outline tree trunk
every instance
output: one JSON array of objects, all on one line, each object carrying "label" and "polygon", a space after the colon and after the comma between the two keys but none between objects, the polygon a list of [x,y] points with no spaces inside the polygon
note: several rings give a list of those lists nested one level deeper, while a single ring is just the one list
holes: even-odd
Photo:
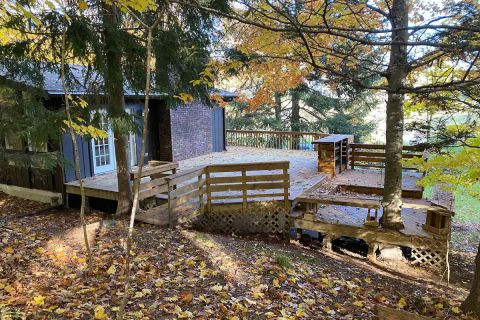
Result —
[{"label": "tree trunk", "polygon": [[[295,132],[299,132],[300,130],[300,103],[299,94],[297,91],[293,90],[291,94],[292,98],[291,99],[292,106],[291,117],[291,131]],[[300,143],[299,136],[297,135],[293,135],[292,138],[292,149],[296,150],[301,148],[299,146]]]},{"label": "tree trunk", "polygon": [[479,245],[475,261],[475,271],[470,292],[468,296],[461,306],[462,310],[466,313],[471,312],[480,318],[480,243]]},{"label": "tree trunk", "polygon": [[292,91],[291,96],[292,109],[291,114],[291,131],[300,131],[300,100],[299,93],[295,91]]},{"label": "tree trunk", "polygon": [[[103,7],[104,13],[103,17],[106,59],[106,71],[104,77],[106,92],[109,100],[108,107],[109,116],[113,119],[118,119],[125,115],[124,95],[123,86],[124,81],[121,64],[122,49],[116,35],[118,28],[120,17],[120,10],[116,7],[103,3]],[[113,120],[113,127],[115,151],[115,156],[117,168],[118,194],[118,201],[116,213],[119,215],[126,214],[130,212],[132,197],[130,174],[130,165],[128,155],[128,141],[126,132],[121,131]]]},{"label": "tree trunk", "polygon": [[277,92],[277,93],[274,94],[275,104],[274,108],[275,114],[275,118],[279,125],[281,124],[281,94]]},{"label": "tree trunk", "polygon": [[[381,221],[382,225],[386,228],[399,230],[404,228],[401,215],[402,201],[401,197],[402,189],[402,160],[403,138],[404,116],[404,94],[400,91],[404,86],[408,71],[407,50],[407,46],[402,44],[391,44],[390,58],[388,70],[388,84],[389,88],[388,95],[386,115],[386,152],[383,203],[383,215]],[[403,30],[392,31],[392,41],[404,43],[408,41],[408,32],[406,28],[408,27],[408,0],[393,0],[391,11],[391,20],[392,28],[403,28]]]}]

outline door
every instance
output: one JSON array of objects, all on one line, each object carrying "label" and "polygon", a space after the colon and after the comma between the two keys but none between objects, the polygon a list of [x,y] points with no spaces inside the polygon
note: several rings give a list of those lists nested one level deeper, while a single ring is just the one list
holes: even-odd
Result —
[{"label": "door", "polygon": [[224,109],[220,107],[215,107],[213,110],[212,124],[213,139],[212,143],[213,147],[213,152],[217,152],[224,151],[225,147],[224,141],[225,137],[224,124]]},{"label": "door", "polygon": [[108,134],[107,138],[96,139],[92,140],[93,167],[94,175],[106,172],[114,171],[116,168],[114,144],[114,138],[112,129],[106,130]]},{"label": "door", "polygon": [[[130,163],[130,166],[134,166],[137,165],[137,147],[136,134],[134,130],[133,129],[128,133],[127,137],[128,149],[128,155]],[[135,107],[127,105],[126,110],[126,111],[130,116],[132,119],[132,123],[136,123]]]}]

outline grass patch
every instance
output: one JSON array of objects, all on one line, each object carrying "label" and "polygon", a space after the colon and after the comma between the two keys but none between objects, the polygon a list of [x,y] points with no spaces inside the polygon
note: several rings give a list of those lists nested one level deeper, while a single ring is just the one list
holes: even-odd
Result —
[{"label": "grass patch", "polygon": [[480,192],[480,184],[478,184],[470,190],[465,188],[460,188],[456,191],[455,196],[455,209],[456,215],[454,219],[460,222],[465,223],[480,223],[480,199],[473,196],[470,192],[472,191],[476,192]]},{"label": "grass patch", "polygon": [[207,236],[204,233],[196,232],[194,238],[195,240],[204,241],[208,240]]},{"label": "grass patch", "polygon": [[475,231],[468,231],[452,232],[451,237],[451,241],[461,246],[462,245],[467,244],[473,246],[474,249],[477,246],[480,239],[480,235],[477,230],[473,230]]},{"label": "grass patch", "polygon": [[286,256],[281,254],[279,254],[275,256],[276,262],[285,269],[290,269],[292,268],[292,264],[290,261],[289,257]]}]

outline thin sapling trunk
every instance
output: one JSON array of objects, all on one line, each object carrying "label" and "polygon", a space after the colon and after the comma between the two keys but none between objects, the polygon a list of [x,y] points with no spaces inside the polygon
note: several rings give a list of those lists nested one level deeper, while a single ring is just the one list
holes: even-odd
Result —
[{"label": "thin sapling trunk", "polygon": [[159,23],[162,15],[160,14],[156,21],[150,26],[148,26],[142,21],[132,12],[127,8],[131,15],[141,23],[147,30],[147,44],[146,73],[145,96],[143,118],[143,123],[141,147],[137,174],[134,180],[133,190],[134,194],[126,243],[125,264],[125,274],[124,293],[118,313],[118,319],[121,320],[124,318],[124,312],[128,297],[128,292],[130,287],[131,275],[130,276],[131,268],[131,251],[134,229],[134,223],[136,214],[139,204],[139,190],[143,167],[148,124],[149,102],[150,86],[151,70],[150,66],[151,62],[152,40],[152,34],[153,30]]},{"label": "thin sapling trunk", "polygon": [[74,152],[74,162],[76,179],[80,182],[79,183],[81,197],[80,218],[82,227],[85,246],[87,254],[88,268],[88,273],[91,275],[93,272],[93,266],[92,255],[88,239],[88,237],[85,216],[85,209],[86,199],[85,192],[81,175],[80,166],[80,162],[79,151],[75,132],[72,126],[73,122],[72,121],[70,106],[69,96],[65,80],[65,62],[66,48],[65,44],[66,30],[67,26],[66,25],[62,36],[61,69],[61,80],[64,93],[65,105],[65,109],[68,122],[69,131],[71,138],[73,146]]}]

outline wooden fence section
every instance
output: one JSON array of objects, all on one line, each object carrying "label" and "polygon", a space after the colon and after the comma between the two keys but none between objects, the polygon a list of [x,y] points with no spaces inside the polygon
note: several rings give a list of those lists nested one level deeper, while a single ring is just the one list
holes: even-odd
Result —
[{"label": "wooden fence section", "polygon": [[[45,190],[59,193],[63,192],[63,169],[59,166],[52,170],[47,169],[40,164],[36,165],[28,165],[20,164],[16,165],[13,161],[0,162],[0,184],[12,185],[25,188]],[[21,156],[26,157],[31,157],[42,156],[40,152],[30,152],[28,153],[21,153]],[[8,153],[16,153],[16,151],[8,150]],[[34,158],[30,161],[34,162]],[[44,154],[48,154],[46,151]]]},{"label": "wooden fence section", "polygon": [[[350,168],[353,169],[356,167],[381,168],[385,168],[385,145],[361,144],[355,143],[351,143],[350,146],[351,150],[350,155]],[[415,146],[404,146],[402,155],[403,159],[410,159],[416,157],[422,157],[424,151]],[[416,168],[407,166],[402,167],[406,170],[417,170]]]},{"label": "wooden fence section", "polygon": [[174,227],[176,223],[182,223],[192,219],[204,213],[204,195],[206,192],[206,180],[205,176],[206,170],[205,166],[178,173],[166,178],[168,187],[168,200],[167,204],[168,210],[168,223],[170,228]]},{"label": "wooden fence section", "polygon": [[289,161],[279,161],[275,162],[267,162],[236,164],[211,165],[206,168],[206,173],[207,211],[210,212],[212,207],[212,202],[233,201],[241,201],[243,210],[247,209],[249,201],[256,199],[282,200],[285,207],[289,207],[289,194],[290,178],[288,173],[289,165]]},{"label": "wooden fence section", "polygon": [[204,231],[226,233],[230,234],[251,233],[263,233],[288,235],[290,225],[289,216],[290,209],[289,194],[290,177],[288,173],[289,161],[270,162],[241,164],[210,165],[206,169],[206,181],[207,203],[205,214],[198,218],[194,225]]},{"label": "wooden fence section", "polygon": [[301,132],[279,131],[240,130],[226,130],[226,135],[227,145],[232,146],[244,146],[260,148],[268,148],[294,150],[314,150],[312,143],[315,140],[329,135],[328,134],[315,132]]},{"label": "wooden fence section", "polygon": [[[161,194],[168,192],[168,186],[166,177],[175,174],[176,170],[178,167],[178,163],[174,162],[156,161],[151,161],[148,166],[144,167],[142,170],[142,180],[140,184],[139,191],[139,200],[143,200],[155,196],[161,198]],[[134,180],[138,176],[138,172],[135,169],[135,172],[131,172],[131,179]]]}]

